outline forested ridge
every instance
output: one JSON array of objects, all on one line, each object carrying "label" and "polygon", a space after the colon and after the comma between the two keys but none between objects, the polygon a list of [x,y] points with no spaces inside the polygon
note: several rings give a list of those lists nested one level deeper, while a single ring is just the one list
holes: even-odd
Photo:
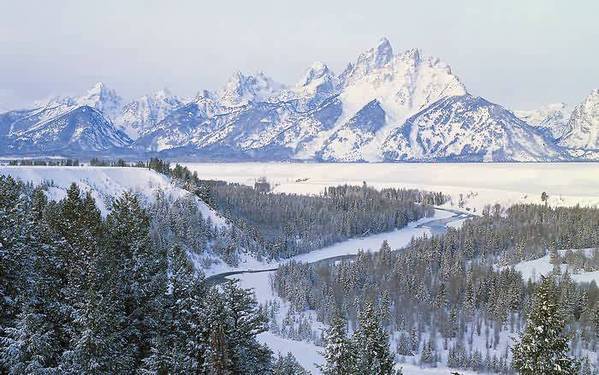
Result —
[{"label": "forested ridge", "polygon": [[[357,258],[337,264],[310,265],[293,262],[278,268],[273,281],[274,290],[289,303],[296,314],[315,309],[318,320],[331,325],[340,314],[347,321],[351,332],[359,326],[359,316],[366,303],[374,303],[381,312],[386,330],[393,336],[397,355],[404,360],[432,367],[443,361],[454,368],[507,373],[513,373],[511,340],[526,324],[538,285],[525,279],[509,265],[522,260],[538,258],[548,252],[555,254],[555,249],[576,248],[590,248],[599,246],[598,228],[599,210],[594,208],[551,208],[539,205],[516,205],[503,212],[501,208],[487,209],[482,217],[465,222],[460,230],[450,229],[445,235],[413,240],[405,249],[393,252],[385,242],[378,253],[361,253]],[[556,270],[552,277],[555,287],[552,297],[564,322],[566,335],[571,339],[571,353],[581,358],[584,371],[599,360],[599,290],[595,283],[575,283],[567,272],[562,275],[557,271],[564,259],[553,257]],[[582,266],[589,270],[597,269],[598,251]]]},{"label": "forested ridge", "polygon": [[432,206],[444,204],[449,197],[439,192],[429,192],[412,189],[388,189],[376,190],[365,183],[361,186],[347,186],[327,187],[322,194],[313,196],[268,192],[261,191],[252,187],[223,181],[201,180],[197,174],[178,164],[172,167],[167,162],[152,158],[146,166],[161,173],[169,175],[186,189],[195,194],[231,221],[245,239],[246,244],[251,244],[256,254],[267,259],[281,259],[308,252],[353,237],[388,231],[406,226],[408,222],[433,215],[434,211]]}]

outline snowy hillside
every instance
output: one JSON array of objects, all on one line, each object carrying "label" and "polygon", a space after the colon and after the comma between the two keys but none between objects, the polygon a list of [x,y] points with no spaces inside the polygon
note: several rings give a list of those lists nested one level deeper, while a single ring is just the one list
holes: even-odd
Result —
[{"label": "snowy hillside", "polygon": [[[175,199],[191,194],[186,191],[172,184],[169,178],[154,171],[143,168],[123,167],[50,167],[0,166],[0,175],[8,175],[26,182],[31,182],[35,184],[48,183],[47,194],[51,200],[58,200],[65,197],[67,188],[73,183],[77,183],[82,189],[90,191],[102,213],[105,215],[109,212],[113,199],[126,191],[137,193],[146,204],[153,202],[157,192],[162,191],[168,197]],[[216,226],[226,226],[226,220],[200,200],[196,199],[197,204],[204,216],[211,219]]]},{"label": "snowy hillside", "polygon": [[[518,263],[513,266],[515,270],[521,272],[524,280],[538,281],[541,277],[549,275],[555,268],[551,262],[550,255],[548,254],[543,257],[535,260],[525,261]],[[593,271],[575,270],[570,264],[565,263],[560,265],[560,272],[562,273],[569,272],[572,279],[576,282],[585,283],[594,281],[599,284],[599,271]],[[588,258],[592,257],[596,249],[581,249],[579,250],[574,250],[574,253],[584,254]],[[559,255],[563,257],[566,253],[566,250],[558,250]]]},{"label": "snowy hillside", "polygon": [[110,153],[129,146],[131,140],[123,133],[117,129],[96,109],[86,105],[83,106],[53,103],[46,107],[28,111],[10,112],[0,116],[0,143],[4,155],[16,155],[39,154],[49,155],[60,154],[91,154],[100,152]]},{"label": "snowy hillside", "polygon": [[476,161],[518,161],[559,160],[563,157],[559,148],[553,145],[552,141],[502,107],[489,102],[482,98],[469,95],[445,97],[409,119],[402,127],[395,130],[383,146],[385,160],[453,160]]}]

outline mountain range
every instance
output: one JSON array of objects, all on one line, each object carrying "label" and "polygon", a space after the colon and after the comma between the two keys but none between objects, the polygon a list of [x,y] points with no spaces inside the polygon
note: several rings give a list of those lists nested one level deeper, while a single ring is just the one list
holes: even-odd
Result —
[{"label": "mountain range", "polygon": [[574,109],[562,103],[548,105],[535,110],[514,111],[471,94],[447,64],[435,57],[423,56],[417,48],[396,53],[387,39],[382,38],[376,46],[362,53],[340,73],[336,75],[325,63],[315,62],[295,85],[280,84],[261,72],[252,75],[236,72],[219,91],[202,91],[192,98],[180,98],[164,90],[128,102],[103,84],[98,83],[82,96],[57,98],[38,103],[32,109],[16,110],[0,114],[0,156],[148,157],[152,155],[183,160],[240,161],[244,160],[357,162],[406,161],[536,161],[599,160],[599,90],[594,90]]}]

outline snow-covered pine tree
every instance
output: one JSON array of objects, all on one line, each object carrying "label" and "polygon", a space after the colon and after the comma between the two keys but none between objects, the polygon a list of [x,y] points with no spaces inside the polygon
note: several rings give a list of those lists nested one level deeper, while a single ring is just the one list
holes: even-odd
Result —
[{"label": "snow-covered pine tree", "polygon": [[56,250],[48,241],[48,234],[47,227],[41,222],[41,216],[47,201],[42,191],[38,189],[33,192],[32,208],[21,230],[23,250],[27,250],[24,254],[28,267],[18,270],[25,275],[27,282],[21,292],[21,311],[11,326],[2,327],[3,334],[0,338],[0,363],[0,373],[7,372],[16,374],[52,372],[57,371],[59,360],[64,343],[60,343],[60,337],[55,333],[59,330],[61,323],[60,315],[61,305],[59,293],[60,287],[60,280],[54,277],[55,273],[48,271],[53,268],[59,266],[56,261]]},{"label": "snow-covered pine tree", "polygon": [[349,375],[354,374],[356,370],[355,365],[355,354],[351,341],[347,336],[347,322],[340,315],[336,314],[333,319],[329,328],[325,333],[325,350],[323,354],[326,363],[320,369],[324,375]]},{"label": "snow-covered pine tree", "polygon": [[171,373],[200,373],[204,360],[204,354],[206,349],[205,334],[207,329],[205,325],[204,302],[206,295],[206,289],[202,278],[196,274],[186,252],[179,246],[175,244],[169,252],[169,274],[168,313],[164,320],[166,326],[164,330],[160,330],[159,337],[153,348],[153,353],[148,361],[149,367],[159,373],[161,368]]},{"label": "snow-covered pine tree", "polygon": [[303,368],[292,354],[288,353],[286,356],[282,356],[279,354],[278,358],[274,361],[272,369],[272,375],[308,375],[309,373]]},{"label": "snow-covered pine tree", "polygon": [[222,288],[222,297],[225,307],[228,316],[226,320],[229,324],[227,328],[227,342],[232,366],[231,371],[234,373],[261,373],[265,371],[270,367],[271,351],[266,347],[258,343],[256,339],[256,335],[267,330],[267,317],[263,314],[256,301],[252,290],[240,288],[235,281],[227,281]]},{"label": "snow-covered pine tree", "polygon": [[359,321],[360,325],[359,328],[352,337],[354,349],[356,353],[356,374],[374,373],[382,375],[387,375],[394,374],[394,357],[389,348],[389,340],[388,335],[383,328],[372,302],[367,302],[360,314]]},{"label": "snow-covered pine tree", "polygon": [[521,336],[520,341],[513,348],[513,366],[520,373],[526,375],[545,374],[549,375],[556,374],[578,374],[579,363],[568,355],[569,348],[568,341],[564,334],[564,321],[558,308],[554,282],[552,278],[543,278],[535,294],[535,300],[527,321],[527,326]]},{"label": "snow-covered pine tree", "polygon": [[106,244],[111,249],[112,259],[111,267],[116,273],[118,295],[122,300],[126,319],[123,323],[123,330],[122,334],[126,340],[129,352],[134,359],[134,368],[142,367],[142,363],[150,354],[152,346],[161,324],[164,315],[165,297],[167,290],[167,252],[160,247],[151,245],[149,234],[149,218],[146,212],[140,205],[138,198],[132,193],[126,192],[114,201],[111,213],[106,218]]}]

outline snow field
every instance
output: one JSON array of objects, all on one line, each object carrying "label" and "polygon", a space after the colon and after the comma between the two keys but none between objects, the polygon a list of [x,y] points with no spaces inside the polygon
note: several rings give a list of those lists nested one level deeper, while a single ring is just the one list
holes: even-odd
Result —
[{"label": "snow field", "polygon": [[[301,194],[321,194],[327,186],[335,186],[345,184],[360,185],[364,182],[376,188],[414,188],[432,191],[440,191],[449,195],[452,199],[445,206],[451,208],[459,208],[475,213],[480,213],[485,206],[497,203],[507,206],[519,203],[541,203],[541,193],[546,191],[549,196],[549,204],[553,206],[572,206],[578,204],[585,206],[595,206],[599,204],[599,164],[595,163],[418,163],[353,163],[349,164],[331,163],[185,163],[189,169],[197,172],[202,179],[213,179],[251,185],[260,177],[266,177],[274,186],[274,192]],[[464,203],[460,208],[460,199]]]}]

